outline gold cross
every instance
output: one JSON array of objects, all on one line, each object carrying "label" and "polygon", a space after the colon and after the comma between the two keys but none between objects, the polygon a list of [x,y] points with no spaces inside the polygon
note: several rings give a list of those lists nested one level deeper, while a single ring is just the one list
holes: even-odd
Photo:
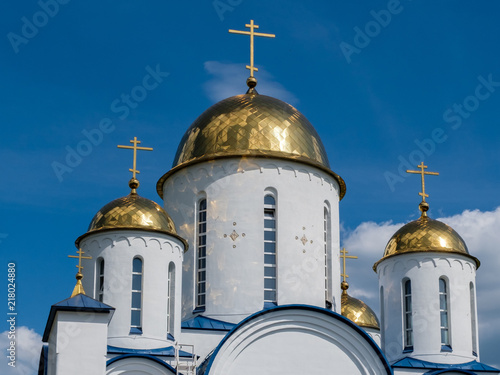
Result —
[{"label": "gold cross", "polygon": [[250,35],[250,64],[245,67],[250,70],[250,77],[254,77],[253,71],[259,71],[254,65],[254,36],[258,36],[265,37],[274,38],[276,34],[269,34],[254,32],[254,29],[258,29],[260,27],[257,25],[255,25],[253,20],[251,19],[250,24],[246,24],[245,27],[250,28],[250,31],[242,31],[229,29],[229,33],[248,35]]},{"label": "gold cross", "polygon": [[422,202],[425,202],[425,198],[429,196],[425,193],[425,184],[424,175],[439,175],[439,173],[437,172],[428,172],[423,170],[427,168],[427,165],[426,167],[422,161],[418,166],[421,170],[419,171],[415,171],[409,170],[405,171],[408,173],[421,174],[422,192],[417,193],[422,197]]},{"label": "gold cross", "polygon": [[135,136],[134,139],[129,142],[133,144],[133,146],[129,146],[119,145],[116,147],[121,148],[128,149],[132,149],[134,150],[133,157],[133,168],[128,170],[133,173],[133,179],[137,178],[136,177],[136,173],[140,173],[141,172],[136,169],[137,150],[153,151],[153,148],[145,147],[138,147],[137,145],[141,143]]},{"label": "gold cross", "polygon": [[341,255],[340,256],[343,260],[343,272],[341,273],[341,277],[344,279],[341,281],[345,282],[347,277],[349,277],[346,273],[346,258],[355,259],[359,258],[356,256],[347,255],[348,253],[349,252],[344,249],[346,248],[344,248],[340,251]]},{"label": "gold cross", "polygon": [[79,260],[79,262],[77,266],[76,266],[78,269],[78,273],[81,273],[81,271],[83,268],[83,266],[81,264],[82,259],[92,259],[92,257],[88,256],[89,257],[84,257],[83,254],[84,254],[83,250],[79,249],[77,252],[78,256],[70,255],[68,255],[68,257],[73,258],[78,258]]}]

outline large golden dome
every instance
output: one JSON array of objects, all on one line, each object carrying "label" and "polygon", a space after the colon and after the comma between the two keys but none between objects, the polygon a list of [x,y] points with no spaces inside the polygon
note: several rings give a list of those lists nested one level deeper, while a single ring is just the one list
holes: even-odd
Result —
[{"label": "large golden dome", "polygon": [[380,324],[376,315],[372,309],[362,301],[353,297],[349,296],[345,290],[341,297],[341,315],[347,318],[361,327],[377,329],[380,330]]},{"label": "large golden dome", "polygon": [[478,268],[480,264],[478,259],[470,255],[464,241],[456,231],[446,224],[437,220],[430,219],[425,213],[420,218],[405,225],[398,230],[391,238],[387,244],[382,258],[373,267],[375,271],[378,264],[386,258],[401,254],[416,252],[439,252],[459,254],[465,255],[475,261]]},{"label": "large golden dome", "polygon": [[260,95],[254,91],[246,94],[234,96],[223,100],[210,107],[197,118],[184,135],[179,145],[173,164],[173,169],[159,180],[157,186],[158,193],[162,196],[162,189],[163,183],[167,177],[180,168],[197,162],[222,158],[238,156],[267,157],[289,159],[313,165],[331,174],[338,181],[340,188],[340,200],[345,194],[345,184],[341,177],[331,171],[326,152],[319,136],[309,121],[294,107],[280,100],[268,96]]},{"label": "large golden dome", "polygon": [[88,235],[100,231],[122,229],[136,229],[160,232],[172,235],[179,238],[184,242],[177,234],[173,221],[163,208],[153,201],[142,197],[133,192],[124,197],[116,199],[102,207],[95,215],[90,224],[86,233],[76,240],[77,247],[81,240]]}]

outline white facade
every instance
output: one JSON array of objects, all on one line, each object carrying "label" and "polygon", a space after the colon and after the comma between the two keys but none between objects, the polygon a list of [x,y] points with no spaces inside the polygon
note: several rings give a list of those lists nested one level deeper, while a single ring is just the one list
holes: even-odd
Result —
[{"label": "white facade", "polygon": [[[479,360],[479,352],[477,340],[477,318],[475,298],[475,286],[476,264],[471,258],[462,255],[449,253],[418,252],[396,255],[383,260],[377,266],[380,292],[383,296],[381,310],[382,348],[390,363],[405,357],[410,357],[430,362],[453,364]],[[405,284],[406,280],[411,282],[411,309],[410,314],[412,321],[406,328],[411,328],[413,345],[405,345]],[[449,346],[442,343],[442,330],[446,329],[441,320],[441,314],[447,314],[448,334]],[[440,278],[447,284],[447,295],[441,293],[446,304],[440,303]]]},{"label": "white facade", "polygon": [[[180,307],[182,276],[182,266],[184,246],[180,240],[170,235],[157,232],[140,230],[111,230],[90,233],[81,240],[80,246],[86,255],[92,256],[92,267],[85,268],[85,276],[82,282],[87,295],[99,300],[100,266],[104,259],[104,280],[102,302],[117,308],[109,327],[108,345],[135,349],[158,348],[171,346],[176,338],[180,337],[181,312]],[[134,332],[131,325],[133,262],[135,258],[141,259],[143,268],[142,273],[140,323],[142,333]],[[175,275],[172,280],[172,265]],[[169,304],[175,308],[169,310]]]},{"label": "white facade", "polygon": [[184,261],[183,296],[183,316],[188,319],[197,307],[196,294],[197,219],[198,203],[205,198],[207,202],[207,222],[206,303],[203,315],[209,317],[235,323],[264,308],[264,196],[271,195],[275,198],[276,232],[277,305],[299,303],[325,307],[325,267],[324,208],[328,209],[330,217],[329,224],[328,266],[329,280],[333,286],[330,297],[333,311],[340,312],[339,219],[338,215],[339,191],[338,184],[332,176],[317,168],[288,160],[256,158],[221,159],[197,164],[183,168],[169,176],[163,187],[164,207],[176,224],[179,234],[189,242],[189,249]]}]

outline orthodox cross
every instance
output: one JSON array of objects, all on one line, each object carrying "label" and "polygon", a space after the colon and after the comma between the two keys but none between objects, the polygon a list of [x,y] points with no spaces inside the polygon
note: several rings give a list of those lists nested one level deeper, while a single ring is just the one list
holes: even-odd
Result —
[{"label": "orthodox cross", "polygon": [[423,169],[427,169],[427,165],[426,167],[422,161],[418,166],[420,169],[420,171],[416,171],[408,170],[405,172],[410,173],[417,174],[421,174],[422,192],[417,193],[422,197],[422,202],[425,202],[425,198],[429,196],[425,193],[425,181],[424,176],[427,175],[439,175],[439,173],[437,172],[428,172]]},{"label": "orthodox cross", "polygon": [[343,271],[341,275],[341,277],[344,279],[341,281],[346,282],[346,278],[349,276],[346,273],[346,258],[355,259],[359,258],[357,256],[347,255],[348,253],[344,247],[340,252],[341,254],[340,256],[343,260]]},{"label": "orthodox cross", "polygon": [[90,256],[86,257],[83,256],[84,253],[80,248],[77,252],[78,256],[70,255],[68,255],[68,257],[73,258],[78,258],[79,260],[79,262],[77,266],[76,266],[78,269],[78,273],[81,273],[81,271],[83,268],[83,266],[81,264],[82,259],[93,259]]},{"label": "orthodox cross", "polygon": [[246,24],[245,27],[250,28],[250,31],[242,31],[229,29],[229,33],[248,35],[250,35],[250,64],[245,67],[250,70],[250,77],[254,77],[254,71],[259,71],[254,65],[254,36],[274,38],[276,34],[272,34],[260,33],[253,31],[259,28],[259,26],[254,24],[254,20],[250,20],[250,24]]},{"label": "orthodox cross", "polygon": [[128,170],[133,173],[133,179],[136,179],[136,173],[140,173],[141,172],[136,169],[137,150],[153,151],[153,148],[146,147],[142,147],[136,146],[141,143],[135,136],[134,139],[129,141],[134,145],[132,146],[119,145],[116,147],[121,148],[128,149],[132,149],[134,150],[133,155],[133,168]]}]

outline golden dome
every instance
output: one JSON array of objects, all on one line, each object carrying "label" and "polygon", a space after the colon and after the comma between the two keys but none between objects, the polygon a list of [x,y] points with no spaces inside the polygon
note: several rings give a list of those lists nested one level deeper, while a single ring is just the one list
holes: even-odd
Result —
[{"label": "golden dome", "polygon": [[373,310],[367,305],[362,301],[353,297],[349,296],[345,290],[341,297],[341,315],[347,318],[356,324],[361,327],[377,329],[380,330],[380,325],[377,317]]},{"label": "golden dome", "polygon": [[87,232],[76,240],[77,247],[82,239],[86,236],[96,232],[105,230],[128,229],[136,229],[160,232],[172,235],[180,239],[185,243],[185,241],[178,236],[173,221],[163,208],[153,201],[142,197],[133,192],[126,196],[114,200],[103,207],[96,213],[89,226]]},{"label": "golden dome", "polygon": [[320,138],[313,126],[299,111],[292,106],[280,100],[259,94],[255,92],[234,96],[223,100],[210,107],[197,118],[184,135],[179,145],[173,164],[173,169],[159,180],[157,186],[158,194],[162,196],[162,186],[167,177],[180,168],[197,162],[235,156],[272,157],[287,159],[308,163],[326,171],[336,179],[340,187],[340,200],[345,194],[345,184],[341,177],[330,170],[328,158]]},{"label": "golden dome", "polygon": [[445,223],[431,219],[424,213],[420,218],[405,225],[396,232],[387,243],[383,257],[373,267],[375,271],[378,264],[383,260],[389,257],[401,254],[415,252],[441,252],[459,254],[465,255],[475,261],[478,268],[480,264],[478,259],[470,255],[464,241],[458,233]]}]

